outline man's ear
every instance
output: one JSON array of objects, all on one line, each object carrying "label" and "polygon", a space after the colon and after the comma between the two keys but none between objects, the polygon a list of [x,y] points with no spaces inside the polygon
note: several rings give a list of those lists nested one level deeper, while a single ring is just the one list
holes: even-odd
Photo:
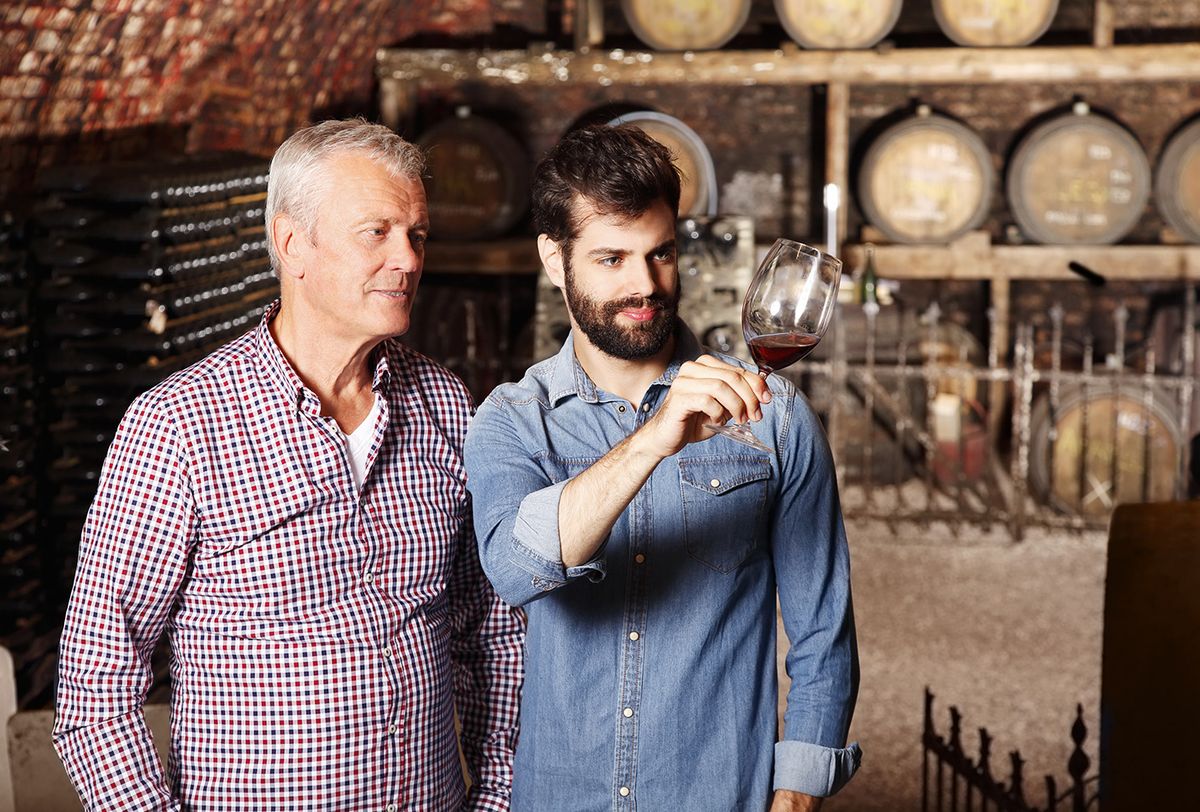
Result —
[{"label": "man's ear", "polygon": [[553,284],[561,289],[565,287],[565,279],[562,250],[562,246],[543,233],[538,236],[538,250],[542,264],[546,271],[548,277]]},{"label": "man's ear", "polygon": [[270,233],[280,265],[280,273],[296,278],[300,278],[304,276],[303,263],[299,261],[308,243],[305,235],[287,214],[279,213],[274,216],[270,225]]}]

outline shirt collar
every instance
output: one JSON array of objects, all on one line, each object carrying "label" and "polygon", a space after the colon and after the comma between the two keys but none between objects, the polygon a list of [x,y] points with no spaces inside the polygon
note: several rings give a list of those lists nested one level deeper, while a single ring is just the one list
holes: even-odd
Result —
[{"label": "shirt collar", "polygon": [[[599,402],[600,391],[584,370],[575,353],[573,341],[574,330],[571,330],[554,360],[548,393],[551,405],[556,406],[565,396],[574,395],[589,403]],[[673,356],[667,368],[650,386],[670,386],[683,363],[693,360],[703,353],[703,349],[692,332],[682,320],[678,319]]]},{"label": "shirt collar", "polygon": [[[286,396],[299,406],[310,401],[319,413],[319,398],[303,383],[282,352],[270,330],[270,322],[277,316],[281,306],[281,300],[276,299],[266,310],[256,330],[255,345],[261,368],[266,376],[275,383]],[[391,377],[389,342],[384,341],[371,352],[368,363],[374,363],[372,390],[378,391],[387,386]]]}]

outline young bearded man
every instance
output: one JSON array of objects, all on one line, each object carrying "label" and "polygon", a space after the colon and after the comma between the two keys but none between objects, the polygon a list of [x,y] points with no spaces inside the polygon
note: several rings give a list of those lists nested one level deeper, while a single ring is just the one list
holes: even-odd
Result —
[{"label": "young bearded man", "polygon": [[[470,427],[465,451],[482,562],[499,595],[528,612],[527,659],[513,790],[514,810],[755,810],[811,810],[848,780],[860,761],[859,747],[844,743],[857,691],[858,669],[846,545],[831,458],[821,426],[794,385],[775,375],[764,381],[734,359],[705,354],[676,313],[680,290],[674,247],[680,180],[667,150],[635,128],[599,126],[572,132],[539,164],[532,187],[540,258],[552,282],[563,289],[574,328],[557,355],[532,367],[520,383],[502,385],[483,403]],[[786,663],[791,679],[782,741],[777,742],[776,600],[790,641]],[[776,451],[768,456],[705,428],[729,420],[753,422],[753,431]]]}]

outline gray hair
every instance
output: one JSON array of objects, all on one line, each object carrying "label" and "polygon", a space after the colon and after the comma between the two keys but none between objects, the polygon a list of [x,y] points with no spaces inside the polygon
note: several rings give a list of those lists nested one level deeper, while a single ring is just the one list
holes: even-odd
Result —
[{"label": "gray hair", "polygon": [[421,179],[426,167],[425,157],[420,149],[383,125],[373,124],[360,117],[341,120],[328,120],[299,130],[286,139],[276,151],[270,165],[265,213],[268,252],[272,267],[279,272],[279,259],[271,230],[271,223],[277,214],[287,214],[311,238],[315,229],[319,196],[312,192],[323,179],[324,162],[337,152],[360,152],[385,167],[393,177]]}]

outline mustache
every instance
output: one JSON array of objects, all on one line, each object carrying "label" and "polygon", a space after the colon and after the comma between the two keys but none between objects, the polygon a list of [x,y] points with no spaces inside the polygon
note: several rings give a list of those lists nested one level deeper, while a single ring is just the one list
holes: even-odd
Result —
[{"label": "mustache", "polygon": [[666,309],[673,304],[673,297],[658,294],[653,294],[647,297],[636,296],[618,300],[612,300],[606,303],[606,309],[614,313],[627,308],[635,309],[646,308]]}]

